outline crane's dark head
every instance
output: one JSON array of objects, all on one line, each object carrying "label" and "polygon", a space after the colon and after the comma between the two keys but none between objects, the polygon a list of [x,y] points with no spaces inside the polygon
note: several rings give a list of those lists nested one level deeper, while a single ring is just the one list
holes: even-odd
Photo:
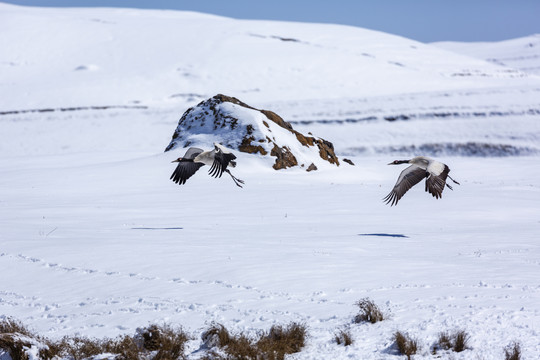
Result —
[{"label": "crane's dark head", "polygon": [[392,162],[387,165],[397,165],[407,163],[409,163],[409,160],[396,160]]}]

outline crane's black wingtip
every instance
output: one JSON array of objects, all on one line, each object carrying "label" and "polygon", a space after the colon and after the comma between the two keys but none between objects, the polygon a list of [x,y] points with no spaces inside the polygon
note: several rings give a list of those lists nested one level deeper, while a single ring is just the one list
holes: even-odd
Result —
[{"label": "crane's black wingtip", "polygon": [[391,192],[386,197],[382,199],[385,204],[392,206],[396,205],[399,199],[397,199],[397,197],[395,193]]}]

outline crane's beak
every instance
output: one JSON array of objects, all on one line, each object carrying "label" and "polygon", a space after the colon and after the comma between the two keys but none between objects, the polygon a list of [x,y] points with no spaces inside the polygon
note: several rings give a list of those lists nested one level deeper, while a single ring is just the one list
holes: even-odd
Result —
[{"label": "crane's beak", "polygon": [[404,164],[409,163],[409,160],[396,160],[392,162],[386,165],[393,165]]},{"label": "crane's beak", "polygon": [[178,158],[178,159],[171,161],[171,163],[180,162],[180,160],[183,158]]}]

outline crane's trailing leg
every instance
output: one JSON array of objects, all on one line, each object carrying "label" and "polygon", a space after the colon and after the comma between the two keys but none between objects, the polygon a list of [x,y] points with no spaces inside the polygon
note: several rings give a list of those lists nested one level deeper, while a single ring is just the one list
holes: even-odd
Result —
[{"label": "crane's trailing leg", "polygon": [[228,169],[224,169],[224,171],[228,173],[231,177],[237,186],[241,187],[242,189],[242,185],[239,184],[244,184],[244,181],[240,179],[239,179],[232,175],[232,174]]},{"label": "crane's trailing leg", "polygon": [[[451,175],[447,175],[449,179],[453,181],[456,184],[460,185],[460,183],[455,180],[451,177],[449,176]],[[447,182],[446,185],[450,190],[453,190],[452,186],[450,186]]]},{"label": "crane's trailing leg", "polygon": [[455,180],[449,175],[448,174],[448,178],[449,178],[456,184],[460,185],[460,183]]}]

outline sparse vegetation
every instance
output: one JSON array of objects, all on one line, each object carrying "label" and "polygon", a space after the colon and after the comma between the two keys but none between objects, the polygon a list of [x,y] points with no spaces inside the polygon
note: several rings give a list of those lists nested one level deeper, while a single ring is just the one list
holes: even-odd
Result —
[{"label": "sparse vegetation", "polygon": [[451,336],[447,333],[449,332],[441,332],[439,333],[438,342],[435,344],[434,348],[435,352],[437,349],[448,350],[452,348],[452,341]]},{"label": "sparse vegetation", "polygon": [[335,340],[338,345],[348,346],[353,344],[354,341],[351,334],[349,329],[340,329],[335,335]]},{"label": "sparse vegetation", "polygon": [[305,345],[305,341],[307,330],[305,325],[296,323],[292,323],[285,327],[279,325],[275,325],[266,333],[262,333],[255,339],[243,334],[233,335],[221,324],[213,325],[203,334],[203,340],[207,347],[218,349],[211,350],[203,359],[206,360],[233,360],[231,359],[250,360],[264,359],[273,360],[283,360],[287,354],[299,352]]},{"label": "sparse vegetation", "polygon": [[385,319],[384,315],[380,309],[371,299],[367,298],[363,298],[354,304],[359,307],[360,311],[355,317],[354,321],[355,323],[368,322],[373,324]]},{"label": "sparse vegetation", "polygon": [[418,342],[416,339],[412,338],[407,334],[397,331],[394,335],[394,340],[397,348],[400,353],[407,356],[407,359],[410,360],[412,355],[416,354],[418,350]]},{"label": "sparse vegetation", "polygon": [[[0,319],[0,350],[7,352],[13,360],[29,360],[36,357],[30,354],[38,354],[38,359],[49,360],[83,360],[107,354],[118,360],[171,360],[186,359],[185,345],[192,338],[181,328],[175,328],[169,325],[153,325],[138,329],[134,336],[125,335],[114,338],[95,339],[81,336],[65,337],[55,342],[37,335],[20,322],[11,318]],[[307,334],[307,325],[292,322],[288,326],[274,325],[267,332],[261,331],[252,336],[241,333],[236,335],[230,333],[222,324],[213,324],[202,334],[203,346],[207,351],[199,360],[284,360],[286,355],[300,352],[305,345]],[[469,349],[470,335],[462,329],[451,332],[440,332],[433,348],[434,355],[440,350],[448,350],[459,352]],[[400,354],[407,356],[408,360],[419,351],[418,340],[401,331],[396,331],[393,336],[394,346]],[[348,326],[336,331],[333,339],[338,345],[349,346],[355,343]],[[513,342],[504,348],[505,360],[521,360],[521,346],[519,342]],[[361,308],[371,311],[375,308],[380,312],[373,302],[363,298],[358,304],[362,304]],[[366,314],[362,321],[370,321]]]},{"label": "sparse vegetation", "polygon": [[9,318],[2,319],[0,322],[0,334],[6,334],[10,333],[13,334],[15,333],[31,337],[33,336],[33,333],[26,328],[22,323],[12,318],[7,317]]},{"label": "sparse vegetation", "polygon": [[39,354],[40,358],[47,359],[51,359],[55,354],[56,349],[55,345],[44,339],[36,335],[20,322],[12,318],[5,318],[0,321],[0,349],[6,350],[8,351],[12,359],[28,360],[28,356],[25,351],[33,346],[40,345]]},{"label": "sparse vegetation", "polygon": [[506,347],[504,350],[505,354],[505,360],[521,360],[521,346],[519,342],[514,342]]},{"label": "sparse vegetation", "polygon": [[139,329],[135,336],[120,336],[116,338],[95,339],[77,336],[73,337],[65,337],[56,342],[35,335],[20,323],[12,319],[0,320],[0,348],[8,351],[12,359],[23,360],[29,360],[26,350],[37,346],[40,359],[67,358],[75,360],[80,360],[107,353],[118,355],[117,359],[128,360],[150,359],[155,360],[184,359],[185,343],[191,338],[181,329],[175,329],[167,325],[151,325],[147,328]]},{"label": "sparse vegetation", "polygon": [[77,337],[66,337],[62,339],[58,346],[59,353],[55,355],[66,355],[70,357],[74,360],[80,360],[103,353],[108,351],[104,350],[109,348],[109,343],[112,341],[108,339],[102,340],[92,339],[85,337]]},{"label": "sparse vegetation", "polygon": [[453,336],[453,350],[456,352],[461,352],[469,348],[469,344],[468,344],[470,337],[465,331],[462,330],[456,331]]},{"label": "sparse vegetation", "polygon": [[439,333],[438,342],[434,345],[433,352],[436,353],[438,349],[446,350],[451,350],[455,352],[461,352],[465,350],[470,348],[469,343],[470,337],[466,331],[462,330],[458,330],[453,333],[443,332]]}]

